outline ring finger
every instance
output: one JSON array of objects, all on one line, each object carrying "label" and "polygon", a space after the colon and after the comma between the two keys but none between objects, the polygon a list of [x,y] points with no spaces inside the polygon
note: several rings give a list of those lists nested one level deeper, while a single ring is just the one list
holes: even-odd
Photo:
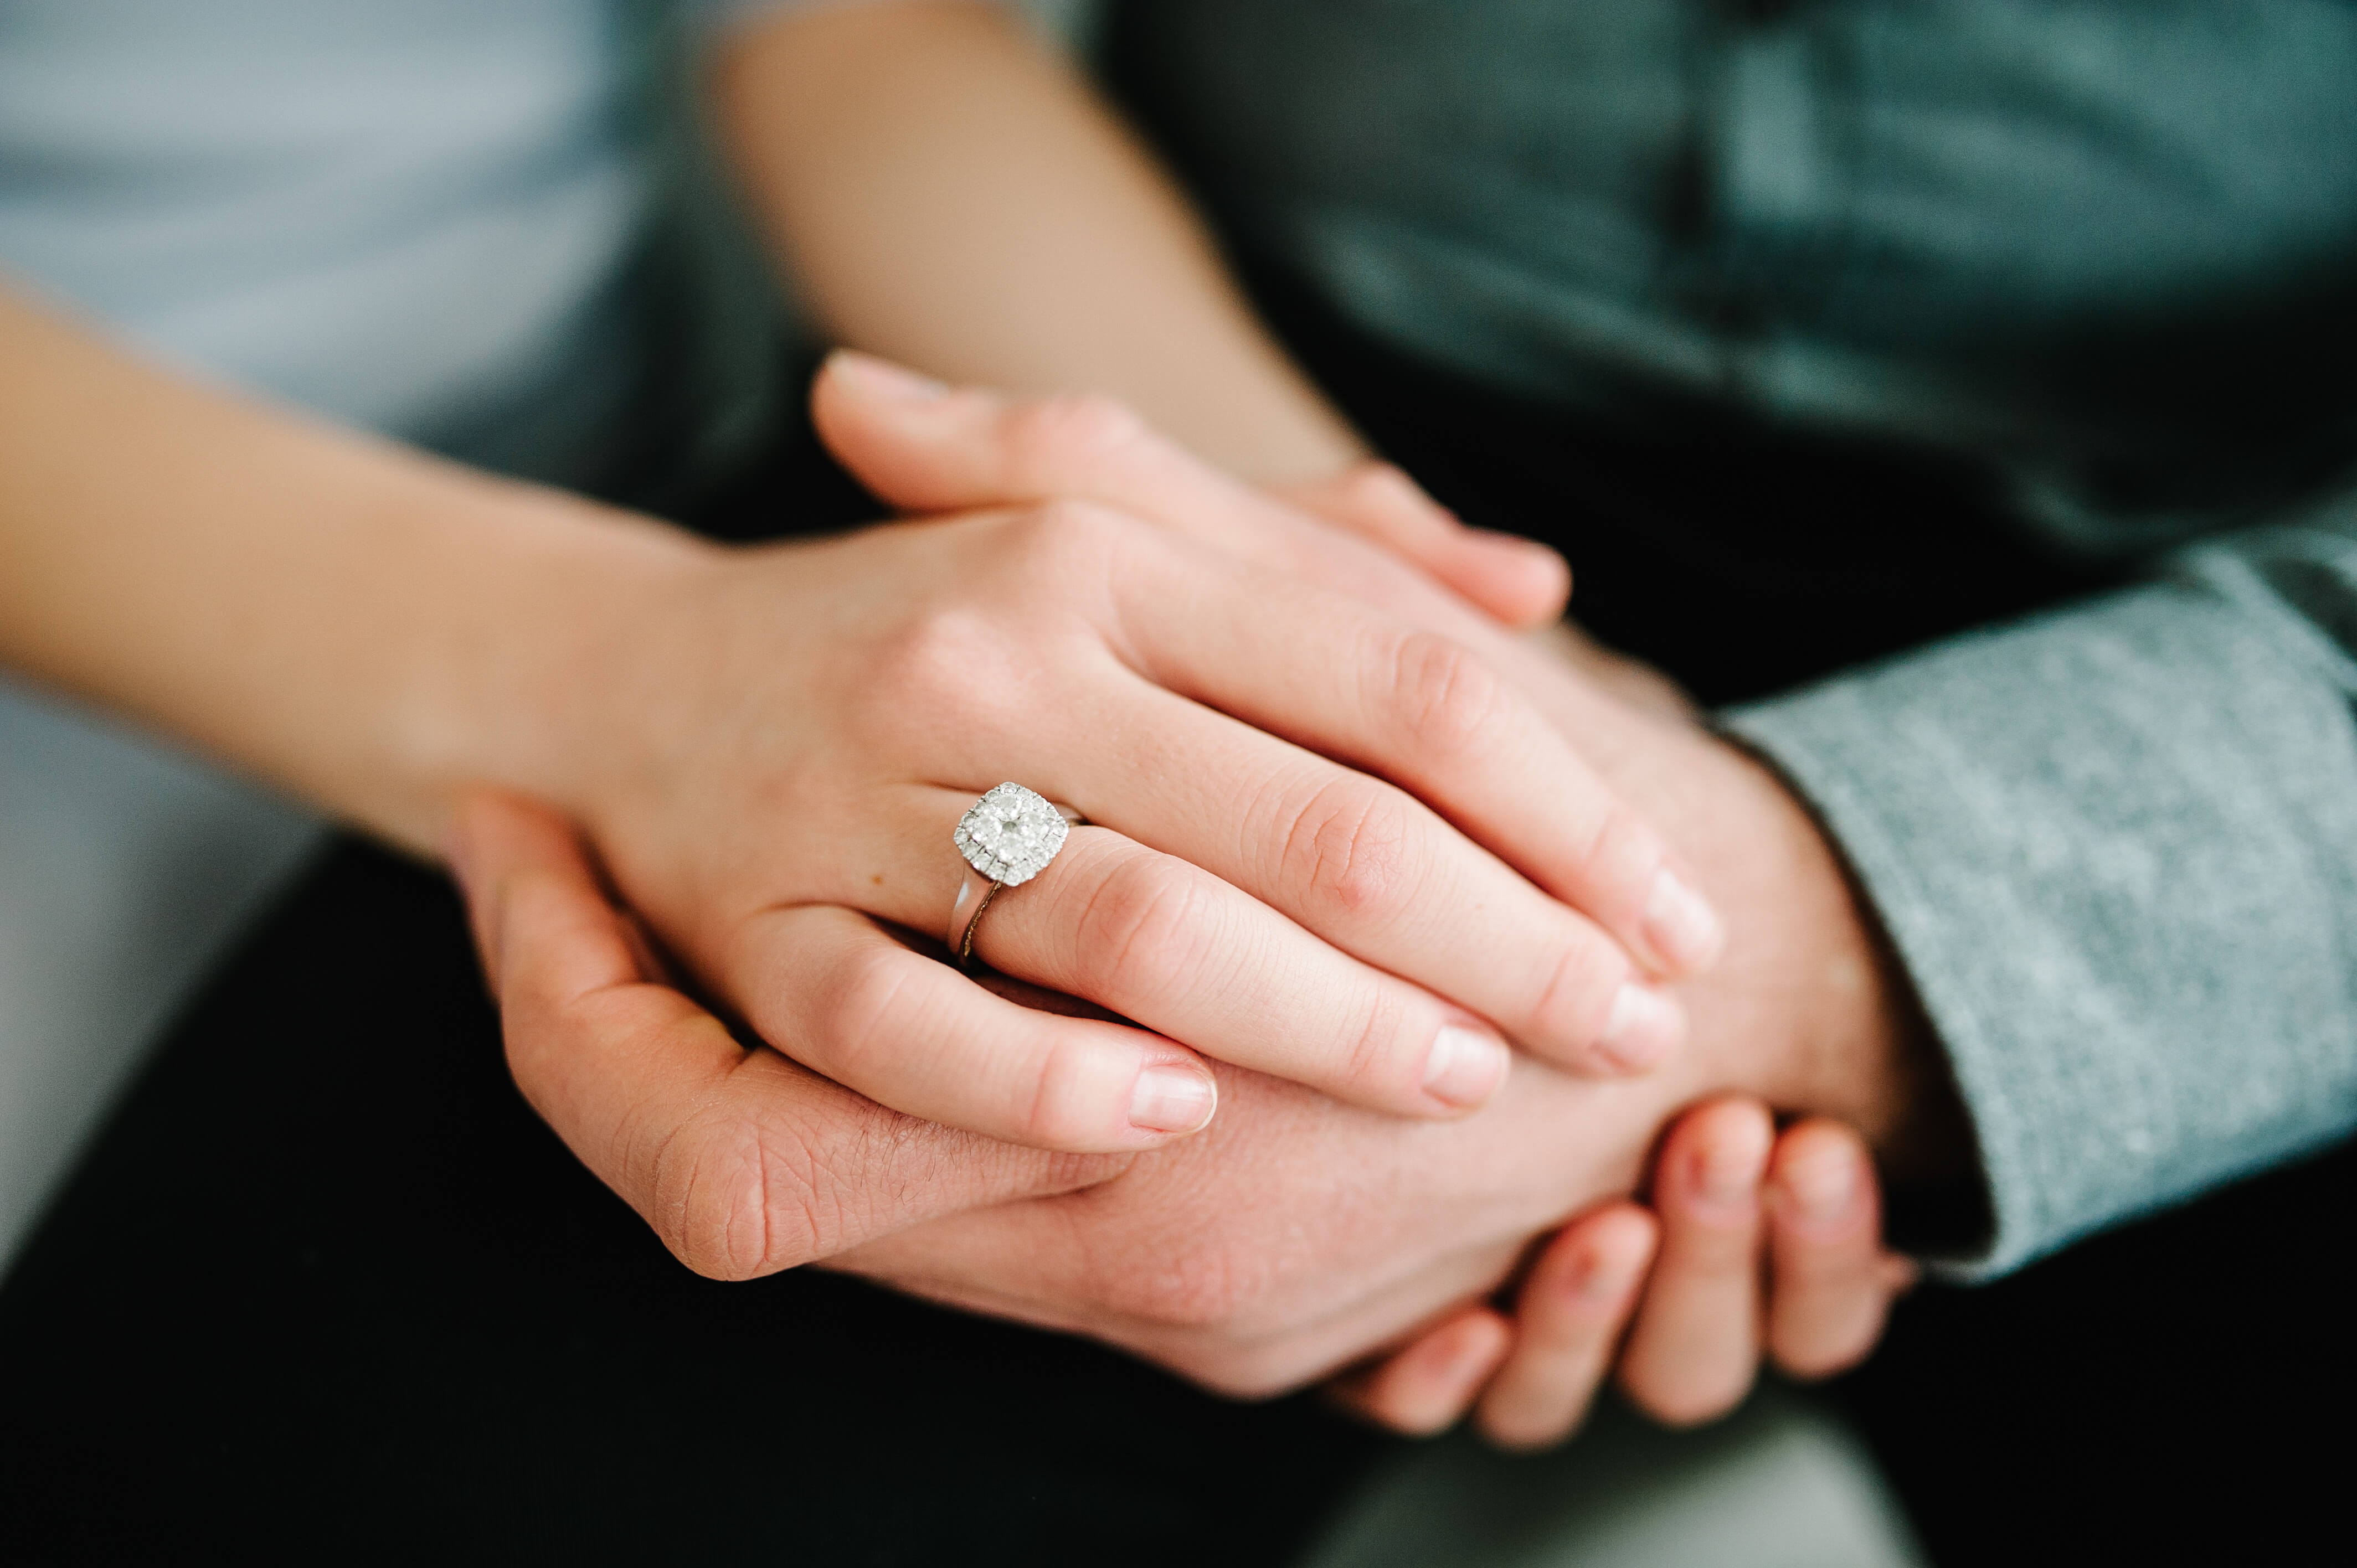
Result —
[{"label": "ring finger", "polygon": [[[1028,883],[1003,890],[973,928],[974,954],[1006,975],[1085,999],[1221,1060],[1300,1082],[1347,1101],[1400,1115],[1456,1116],[1485,1101],[1503,1081],[1512,1059],[1504,1041],[1481,1020],[1416,986],[1346,955],[1203,869],[1098,826],[1076,827],[1047,868]],[[950,833],[974,798],[955,791],[914,786],[894,798],[890,815],[900,823],[869,855],[896,866],[879,884],[871,872],[860,904],[877,915],[922,930],[941,928],[964,871]]]},{"label": "ring finger", "polygon": [[1615,1075],[1649,1069],[1673,1052],[1684,1033],[1684,1013],[1669,990],[1649,983],[1616,940],[1462,834],[1410,793],[1124,671],[1108,671],[1065,693],[1056,725],[993,752],[953,757],[953,767],[1019,767],[1039,775],[1028,782],[1069,800],[1093,822],[1208,872],[1358,961],[1447,994],[1544,1058],[1576,1069]]}]

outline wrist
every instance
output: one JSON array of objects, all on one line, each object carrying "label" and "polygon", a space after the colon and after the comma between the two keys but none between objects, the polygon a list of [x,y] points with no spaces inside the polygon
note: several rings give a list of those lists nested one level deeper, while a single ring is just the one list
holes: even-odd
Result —
[{"label": "wrist", "polygon": [[578,817],[592,807],[596,779],[629,748],[632,652],[679,591],[723,556],[720,549],[667,525],[557,492],[493,483],[474,516],[462,520],[470,543],[446,594],[457,608],[417,660],[395,719],[394,746],[408,759],[405,816],[395,836],[438,845],[455,792],[469,784],[496,783],[533,795]]},{"label": "wrist", "polygon": [[1705,875],[1729,929],[1727,950],[1718,966],[1688,988],[1697,1069],[1717,1087],[1755,1094],[1781,1111],[1827,1115],[1854,1126],[1888,1163],[1917,1161],[1951,1139],[1928,1137],[1942,1128],[1945,1072],[1934,1038],[1905,974],[1835,847],[1808,810],[1765,762],[1732,744],[1701,738],[1691,768],[1710,772],[1708,810],[1671,829]]}]

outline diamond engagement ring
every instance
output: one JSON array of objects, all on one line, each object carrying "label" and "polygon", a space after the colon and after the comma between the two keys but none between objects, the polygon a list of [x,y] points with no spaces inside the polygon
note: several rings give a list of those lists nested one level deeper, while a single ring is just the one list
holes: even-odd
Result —
[{"label": "diamond engagement ring", "polygon": [[968,866],[949,916],[946,941],[963,969],[972,971],[974,935],[982,915],[1002,888],[1022,885],[1044,870],[1062,847],[1071,827],[1084,822],[1078,811],[1009,781],[986,791],[966,812],[953,832],[953,841]]}]

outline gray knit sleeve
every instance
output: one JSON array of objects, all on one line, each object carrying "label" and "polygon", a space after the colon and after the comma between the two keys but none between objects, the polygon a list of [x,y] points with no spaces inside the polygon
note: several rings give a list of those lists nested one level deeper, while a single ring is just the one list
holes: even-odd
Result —
[{"label": "gray knit sleeve", "polygon": [[2158,581],[2062,612],[1966,637],[1726,715],[1727,727],[1776,763],[1821,815],[1876,908],[1945,1047],[1975,1131],[1996,1227],[1986,1253],[1953,1264],[1964,1275],[1999,1273],[2096,1229],[2314,1147],[2357,1126],[2357,504],[2342,504],[2305,525],[2244,534],[2179,557]]}]

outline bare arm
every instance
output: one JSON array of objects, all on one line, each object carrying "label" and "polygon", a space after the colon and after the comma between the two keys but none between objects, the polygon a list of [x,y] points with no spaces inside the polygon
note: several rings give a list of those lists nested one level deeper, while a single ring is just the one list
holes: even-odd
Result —
[{"label": "bare arm", "polygon": [[1160,167],[1064,65],[1002,9],[971,0],[899,0],[789,14],[730,40],[713,75],[719,124],[770,242],[823,324],[839,339],[950,379],[1027,392],[1100,392],[1116,395],[1198,453],[1249,478],[1283,481],[1332,471],[1364,455],[1362,445],[1267,337],[1230,280],[1205,231]]},{"label": "bare arm", "polygon": [[135,715],[415,850],[439,843],[450,785],[458,779],[547,777],[522,758],[536,742],[517,715],[562,712],[567,666],[596,628],[628,618],[634,595],[710,553],[678,532],[543,489],[512,484],[152,371],[83,330],[0,292],[0,660],[95,703]]}]

